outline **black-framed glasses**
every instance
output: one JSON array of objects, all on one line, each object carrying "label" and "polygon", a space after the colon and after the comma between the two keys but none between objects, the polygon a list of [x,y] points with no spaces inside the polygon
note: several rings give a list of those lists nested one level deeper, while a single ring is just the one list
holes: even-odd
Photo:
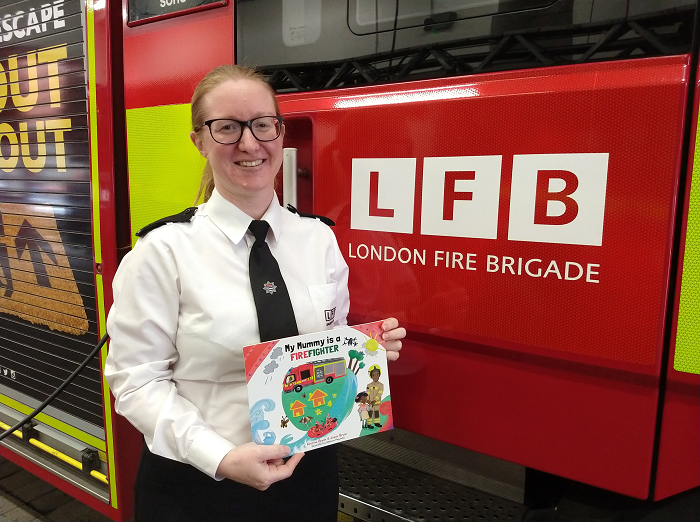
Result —
[{"label": "black-framed glasses", "polygon": [[279,116],[262,116],[246,121],[242,121],[231,119],[213,119],[205,121],[203,125],[209,128],[212,138],[220,144],[232,144],[236,143],[241,139],[244,127],[248,127],[256,140],[263,142],[268,142],[277,139],[280,135],[283,122],[283,118]]}]

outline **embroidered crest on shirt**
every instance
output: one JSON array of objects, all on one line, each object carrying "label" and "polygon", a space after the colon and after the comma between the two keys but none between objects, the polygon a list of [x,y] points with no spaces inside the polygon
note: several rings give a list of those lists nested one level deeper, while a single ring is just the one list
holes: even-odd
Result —
[{"label": "embroidered crest on shirt", "polygon": [[263,289],[264,289],[266,293],[271,294],[275,293],[277,288],[277,286],[272,282],[268,281],[263,285]]}]

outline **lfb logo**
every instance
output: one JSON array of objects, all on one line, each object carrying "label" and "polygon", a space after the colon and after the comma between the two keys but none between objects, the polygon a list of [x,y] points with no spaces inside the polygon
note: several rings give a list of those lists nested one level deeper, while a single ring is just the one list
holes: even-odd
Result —
[{"label": "lfb logo", "polygon": [[[608,153],[574,153],[566,154],[514,155],[513,160],[508,233],[508,240],[600,246],[602,242],[608,163]],[[493,239],[497,236],[502,156],[426,157],[423,163],[421,234],[425,235]],[[417,159],[413,158],[353,158],[352,169],[351,229],[413,234],[414,208]]]}]

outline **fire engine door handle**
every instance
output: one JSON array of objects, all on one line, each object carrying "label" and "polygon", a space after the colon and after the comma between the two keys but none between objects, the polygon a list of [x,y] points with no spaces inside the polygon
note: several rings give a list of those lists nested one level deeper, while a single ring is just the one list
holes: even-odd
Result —
[{"label": "fire engine door handle", "polygon": [[283,197],[283,207],[286,208],[288,204],[290,204],[295,207],[297,206],[297,148],[283,148],[283,189],[282,193]]}]

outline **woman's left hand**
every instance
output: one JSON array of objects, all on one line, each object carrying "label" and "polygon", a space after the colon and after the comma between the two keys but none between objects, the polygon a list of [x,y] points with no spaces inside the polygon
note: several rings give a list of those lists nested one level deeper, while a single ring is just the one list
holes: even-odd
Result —
[{"label": "woman's left hand", "polygon": [[405,328],[399,326],[398,320],[395,318],[388,318],[383,321],[382,328],[384,331],[382,338],[387,354],[387,360],[392,361],[399,359],[399,351],[402,346],[402,339],[406,336],[406,332]]}]

